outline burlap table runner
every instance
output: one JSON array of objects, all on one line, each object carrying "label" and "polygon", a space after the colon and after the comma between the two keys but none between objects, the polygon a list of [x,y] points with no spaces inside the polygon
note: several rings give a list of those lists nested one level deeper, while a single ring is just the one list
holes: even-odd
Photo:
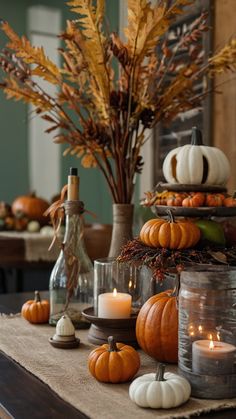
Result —
[{"label": "burlap table runner", "polygon": [[[188,402],[178,408],[166,410],[155,410],[139,408],[129,398],[128,392],[129,384],[105,384],[97,382],[90,374],[87,367],[87,359],[89,352],[95,347],[87,342],[87,331],[79,331],[75,333],[81,340],[80,348],[68,350],[58,349],[51,346],[48,340],[54,333],[55,329],[47,325],[31,325],[19,316],[10,316],[1,315],[0,320],[0,349],[40,379],[50,387],[63,399],[93,419],[123,419],[156,418],[168,419],[175,418],[187,418],[192,415],[225,408],[236,407],[236,399],[218,400],[203,400],[191,398]],[[155,371],[156,365],[155,361],[140,351],[141,359],[141,368],[138,375]],[[172,371],[177,368],[170,365],[167,369]]]}]

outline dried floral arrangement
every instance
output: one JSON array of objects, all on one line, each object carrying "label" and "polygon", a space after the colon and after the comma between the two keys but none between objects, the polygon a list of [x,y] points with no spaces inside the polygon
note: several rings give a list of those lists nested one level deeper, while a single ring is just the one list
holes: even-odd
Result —
[{"label": "dried floral arrangement", "polygon": [[223,264],[232,266],[236,266],[236,245],[229,248],[225,248],[209,245],[194,248],[178,250],[172,250],[164,248],[155,248],[146,246],[137,238],[128,242],[122,249],[121,253],[118,258],[119,261],[137,264],[137,266],[144,265],[153,270],[153,278],[159,281],[163,281],[166,274],[176,274],[188,266],[207,264]]},{"label": "dried floral arrangement", "polygon": [[[199,41],[207,29],[207,15],[203,12],[181,35],[173,48],[168,38],[169,28],[182,14],[186,13],[186,6],[194,4],[195,0],[174,0],[170,3],[166,0],[159,0],[152,6],[148,0],[128,0],[128,24],[124,31],[126,38],[124,43],[116,33],[106,33],[104,24],[105,4],[104,0],[71,0],[68,4],[74,14],[76,19],[68,21],[66,29],[60,36],[64,43],[60,51],[63,61],[63,68],[58,68],[46,55],[42,47],[33,46],[25,36],[19,37],[6,21],[1,23],[1,28],[10,40],[0,54],[0,67],[6,75],[0,84],[9,99],[20,100],[34,105],[35,112],[49,123],[48,133],[60,129],[60,134],[55,134],[54,143],[68,145],[64,154],[70,154],[80,158],[84,167],[99,167],[105,177],[115,203],[130,203],[133,195],[136,173],[141,173],[143,164],[141,149],[147,137],[145,132],[161,121],[168,124],[181,112],[201,106],[202,100],[209,92],[207,84],[203,93],[196,93],[195,85],[206,76],[212,77],[217,73],[235,70],[236,56],[236,40],[232,39],[220,50],[210,58],[204,57]],[[36,81],[38,77],[58,87],[58,92],[53,96]],[[183,49],[186,53],[185,63],[178,58],[178,54]],[[119,78],[115,78],[114,61],[118,68]]]}]

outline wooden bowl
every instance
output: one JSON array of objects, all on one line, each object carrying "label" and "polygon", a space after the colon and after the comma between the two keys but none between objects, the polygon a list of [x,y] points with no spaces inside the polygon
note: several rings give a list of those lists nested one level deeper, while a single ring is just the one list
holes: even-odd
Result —
[{"label": "wooden bowl", "polygon": [[82,312],[83,316],[92,323],[91,324],[88,334],[88,341],[96,345],[100,345],[106,343],[109,336],[113,336],[117,343],[118,342],[125,343],[134,347],[138,349],[138,344],[136,338],[135,328],[136,326],[137,314],[132,314],[130,318],[114,319],[103,318],[97,317],[94,313],[94,307],[89,307]]}]

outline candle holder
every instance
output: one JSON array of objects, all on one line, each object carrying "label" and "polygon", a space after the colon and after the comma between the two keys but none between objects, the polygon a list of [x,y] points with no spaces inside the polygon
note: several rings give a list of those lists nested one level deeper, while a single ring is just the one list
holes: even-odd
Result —
[{"label": "candle holder", "polygon": [[90,328],[88,332],[88,338],[89,342],[96,345],[100,345],[106,343],[109,336],[113,336],[116,341],[119,342],[125,343],[134,347],[138,349],[138,344],[136,338],[135,328],[136,324],[137,314],[131,312],[131,316],[127,318],[111,318],[113,319],[106,318],[102,318],[97,316],[94,311],[94,307],[89,307],[83,311],[83,315],[91,324]]},{"label": "candle holder", "polygon": [[123,293],[131,295],[131,305],[132,313],[138,313],[141,307],[144,302],[143,277],[142,269],[129,263],[119,262],[114,258],[105,258],[94,260],[94,312],[95,316],[99,316],[98,310],[99,302],[99,294],[112,293],[116,289],[118,293]]},{"label": "candle holder", "polygon": [[188,379],[191,385],[193,397],[219,399],[236,397],[236,268],[216,265],[204,265],[190,268],[186,271],[181,272],[180,281],[179,306],[179,360],[178,364],[180,373]]}]

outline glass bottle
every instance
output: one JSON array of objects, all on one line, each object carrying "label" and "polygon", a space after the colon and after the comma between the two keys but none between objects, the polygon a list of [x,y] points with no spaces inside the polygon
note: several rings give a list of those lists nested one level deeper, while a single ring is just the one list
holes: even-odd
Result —
[{"label": "glass bottle", "polygon": [[83,239],[83,222],[81,216],[83,209],[83,203],[78,200],[78,184],[77,169],[71,168],[68,178],[68,190],[67,195],[68,199],[64,204],[66,218],[65,229],[65,234],[60,253],[58,258],[51,273],[49,286],[50,296],[50,313],[49,324],[55,325],[62,315],[66,313],[70,318],[76,328],[84,328],[89,327],[89,323],[81,314],[84,309],[93,305],[93,265],[86,252]]}]

